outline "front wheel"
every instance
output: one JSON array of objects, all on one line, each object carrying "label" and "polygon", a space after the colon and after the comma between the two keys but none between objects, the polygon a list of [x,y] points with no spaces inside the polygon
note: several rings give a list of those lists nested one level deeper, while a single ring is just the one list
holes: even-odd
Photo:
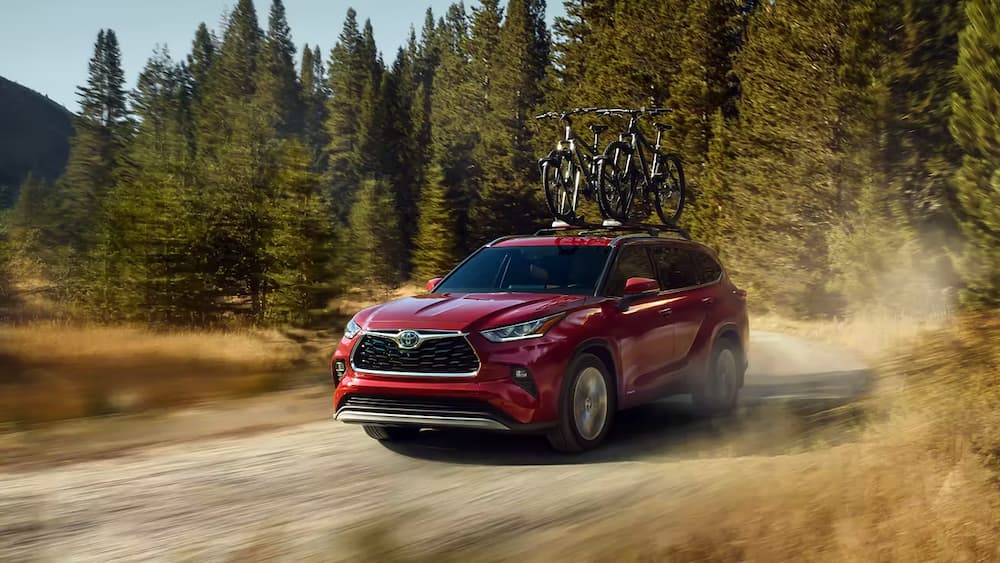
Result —
[{"label": "front wheel", "polygon": [[556,151],[552,151],[540,164],[544,192],[548,209],[555,219],[571,224],[576,220],[576,191],[575,187],[577,171],[572,159]]},{"label": "front wheel", "polygon": [[685,200],[686,185],[682,166],[680,161],[674,154],[659,154],[658,159],[658,169],[656,184],[654,190],[654,200],[656,212],[663,223],[669,225],[675,225],[680,218]]},{"label": "front wheel", "polygon": [[632,161],[633,149],[627,142],[615,141],[608,146],[598,165],[598,173],[597,198],[601,212],[605,218],[611,219],[624,223],[628,220],[629,209],[634,196],[638,178],[634,171],[634,165]]},{"label": "front wheel", "polygon": [[616,409],[615,386],[606,366],[598,357],[590,354],[582,354],[573,361],[564,380],[560,396],[558,425],[547,437],[553,448],[560,452],[571,453],[581,452],[595,447],[603,441],[611,427]]},{"label": "front wheel", "polygon": [[412,439],[418,436],[420,431],[420,427],[410,426],[391,426],[369,425],[363,425],[364,432],[370,437],[377,440],[390,442],[393,441],[403,441]]}]

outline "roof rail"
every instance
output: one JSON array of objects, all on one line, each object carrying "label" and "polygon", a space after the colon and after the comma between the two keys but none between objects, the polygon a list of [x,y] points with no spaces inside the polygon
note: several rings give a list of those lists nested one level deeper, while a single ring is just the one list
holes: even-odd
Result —
[{"label": "roof rail", "polygon": [[666,234],[676,235],[685,240],[691,240],[690,234],[684,229],[678,226],[670,225],[658,225],[642,224],[615,226],[593,225],[585,224],[581,225],[562,227],[544,228],[534,232],[535,236],[553,235],[575,231],[576,236],[583,236],[603,234],[617,234],[619,239],[628,236],[645,236],[656,237]]}]

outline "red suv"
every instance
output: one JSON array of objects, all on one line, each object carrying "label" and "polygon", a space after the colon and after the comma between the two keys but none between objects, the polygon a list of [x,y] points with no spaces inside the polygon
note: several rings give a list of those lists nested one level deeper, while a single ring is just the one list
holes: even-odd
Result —
[{"label": "red suv", "polygon": [[422,428],[464,428],[500,431],[545,433],[553,447],[561,451],[582,451],[598,445],[607,434],[617,411],[674,394],[690,393],[697,408],[709,413],[726,412],[735,406],[747,365],[748,323],[745,292],[732,284],[713,252],[699,243],[636,232],[581,232],[501,238],[480,248],[445,277],[428,282],[429,293],[373,306],[358,313],[349,323],[332,360],[335,419],[363,425],[367,435],[380,440],[398,440],[414,436]]}]

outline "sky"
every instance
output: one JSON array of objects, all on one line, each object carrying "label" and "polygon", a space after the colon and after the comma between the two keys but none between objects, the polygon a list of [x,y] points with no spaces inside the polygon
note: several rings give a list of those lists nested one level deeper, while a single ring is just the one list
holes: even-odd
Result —
[{"label": "sky", "polygon": [[[86,80],[87,66],[99,28],[114,28],[119,40],[128,87],[133,87],[141,69],[157,44],[166,45],[176,60],[188,53],[198,23],[204,21],[211,28],[218,28],[224,14],[235,4],[235,0],[0,0],[0,75],[44,94],[72,111],[78,110],[75,88]],[[353,5],[360,21],[371,19],[377,43],[387,62],[392,60],[398,47],[405,42],[411,23],[419,33],[427,6],[433,9],[436,17],[443,15],[452,0],[284,0],[289,24],[300,55],[302,44],[320,45],[325,58],[340,32],[347,9]],[[265,29],[271,0],[254,0],[261,27]],[[561,0],[549,0],[548,21],[563,13]],[[466,0],[467,7],[478,2]]]}]

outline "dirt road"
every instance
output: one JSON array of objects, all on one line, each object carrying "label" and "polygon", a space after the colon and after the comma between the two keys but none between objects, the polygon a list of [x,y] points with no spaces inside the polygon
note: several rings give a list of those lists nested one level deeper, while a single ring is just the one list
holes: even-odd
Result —
[{"label": "dirt road", "polygon": [[[162,419],[135,422],[118,437],[111,431],[101,439],[133,444],[90,459],[7,467],[0,475],[0,561],[49,560],[98,561],[123,560],[241,560],[249,558],[348,560],[359,558],[359,548],[375,559],[385,541],[397,542],[404,556],[467,547],[490,550],[492,557],[588,556],[586,544],[570,541],[603,519],[614,518],[629,507],[658,498],[665,507],[684,502],[685,497],[753,466],[758,460],[844,439],[843,424],[830,431],[828,406],[850,402],[870,387],[870,375],[861,362],[843,353],[789,336],[759,332],[753,334],[752,365],[739,414],[721,422],[695,419],[683,400],[666,401],[622,414],[607,446],[583,456],[565,457],[550,452],[542,439],[458,432],[433,432],[410,444],[387,447],[365,437],[360,428],[330,422],[327,394],[299,393],[280,412],[264,398],[238,408],[190,412]],[[374,540],[372,525],[389,531],[390,539]],[[151,436],[147,445],[134,440],[141,435]],[[224,431],[209,432],[215,420]]]}]

